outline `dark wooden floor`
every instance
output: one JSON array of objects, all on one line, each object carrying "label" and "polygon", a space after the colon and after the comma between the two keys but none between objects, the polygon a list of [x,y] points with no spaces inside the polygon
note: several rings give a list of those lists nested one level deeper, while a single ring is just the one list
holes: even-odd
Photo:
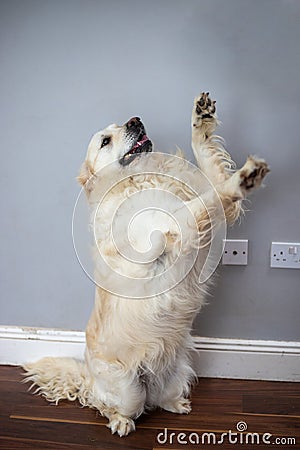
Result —
[{"label": "dark wooden floor", "polygon": [[[199,448],[204,449],[220,448],[227,449],[300,449],[300,383],[289,383],[207,379],[200,379],[198,385],[194,388],[192,397],[193,409],[191,415],[183,416],[161,411],[156,411],[148,415],[143,415],[137,422],[137,431],[123,438],[110,434],[110,430],[105,426],[108,421],[89,408],[82,408],[76,403],[62,401],[58,406],[49,404],[42,398],[27,392],[28,385],[21,384],[21,369],[16,367],[0,366],[0,412],[1,418],[0,449],[37,449],[41,450],[52,449],[58,450],[119,449],[125,450],[130,449],[146,450],[170,448],[174,450]],[[239,439],[238,443],[229,443],[228,436],[223,438],[224,443],[213,444],[213,437],[209,436],[212,444],[208,444],[208,437],[204,435],[205,443],[201,445],[203,432],[215,433],[216,439],[220,441],[222,432],[237,432],[237,422],[246,422],[248,431],[231,436],[231,440]],[[266,435],[272,445],[251,443],[250,436],[246,445],[246,433],[258,433],[261,443],[264,433],[270,433],[271,437]],[[167,439],[165,434],[160,435],[160,443],[156,437],[168,428]],[[296,443],[288,442],[288,438],[295,438]],[[200,444],[196,445],[198,435]],[[186,440],[188,444],[179,443]]]}]

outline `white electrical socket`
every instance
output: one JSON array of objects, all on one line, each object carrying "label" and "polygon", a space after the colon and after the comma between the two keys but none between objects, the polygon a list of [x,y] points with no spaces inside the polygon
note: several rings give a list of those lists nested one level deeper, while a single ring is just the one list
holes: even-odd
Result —
[{"label": "white electrical socket", "polygon": [[224,249],[223,253],[222,262],[223,265],[247,265],[248,261],[248,240],[239,240],[227,239],[223,241]]},{"label": "white electrical socket", "polygon": [[271,248],[270,263],[271,268],[296,268],[300,269],[300,243],[292,243],[272,242]]}]

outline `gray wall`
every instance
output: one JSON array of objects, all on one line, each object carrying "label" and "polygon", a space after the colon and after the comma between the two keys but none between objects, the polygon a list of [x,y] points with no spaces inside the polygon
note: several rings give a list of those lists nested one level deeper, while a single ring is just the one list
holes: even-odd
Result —
[{"label": "gray wall", "polygon": [[300,241],[299,175],[300,161],[299,131],[300,79],[300,2],[296,0],[208,0],[96,1],[2,0],[0,5],[1,191],[1,324],[84,329],[93,304],[93,286],[79,266],[72,246],[71,217],[78,189],[75,178],[91,134],[112,122],[123,122],[131,116],[141,115],[158,149],[169,151],[178,145],[190,152],[190,112],[192,99],[200,90],[209,90],[218,101],[219,115],[224,124],[220,132],[226,139],[227,145],[238,164],[242,164],[249,153],[256,153],[268,159],[272,169],[266,188],[252,198],[251,209],[240,226],[234,226],[229,235],[234,238],[248,238],[250,242],[250,259],[248,267],[223,267],[210,303],[196,321],[196,333],[205,336],[299,340],[300,294],[300,271],[269,269],[269,253],[271,240]]}]

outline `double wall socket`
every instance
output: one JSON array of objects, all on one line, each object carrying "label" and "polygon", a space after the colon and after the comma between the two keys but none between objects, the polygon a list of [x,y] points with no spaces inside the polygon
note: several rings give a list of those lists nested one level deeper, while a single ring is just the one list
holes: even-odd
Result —
[{"label": "double wall socket", "polygon": [[223,265],[247,265],[248,261],[248,240],[232,240],[228,239],[223,241],[224,247],[222,262]]},{"label": "double wall socket", "polygon": [[[275,268],[300,269],[300,242],[296,243],[272,242],[270,258],[270,267]],[[228,239],[223,241],[224,249],[222,259],[222,265],[248,265],[248,240],[240,240]]]},{"label": "double wall socket", "polygon": [[300,269],[300,243],[292,243],[272,242],[271,249],[270,260],[271,264],[270,264],[272,268],[296,268]]}]

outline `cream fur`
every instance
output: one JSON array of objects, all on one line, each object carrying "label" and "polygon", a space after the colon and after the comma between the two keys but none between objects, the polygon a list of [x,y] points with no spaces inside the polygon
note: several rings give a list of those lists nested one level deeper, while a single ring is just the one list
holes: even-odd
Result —
[{"label": "cream fur", "polygon": [[[96,289],[95,306],[86,329],[86,354],[85,363],[63,358],[46,358],[25,367],[27,378],[47,400],[57,402],[61,399],[78,400],[82,405],[96,408],[108,418],[111,431],[123,436],[135,429],[134,420],[147,409],[158,407],[177,413],[189,413],[191,408],[188,398],[191,383],[195,375],[191,365],[190,353],[193,348],[190,332],[196,314],[204,304],[210,281],[203,285],[198,282],[199,269],[206,259],[211,238],[212,227],[218,227],[225,216],[228,223],[233,224],[242,211],[242,201],[248,193],[259,186],[268,171],[266,162],[250,156],[242,169],[234,172],[234,163],[223,147],[222,140],[213,134],[217,124],[215,106],[207,94],[203,93],[195,99],[192,115],[192,146],[198,165],[214,186],[214,190],[205,179],[199,181],[199,171],[192,169],[182,157],[166,159],[161,153],[141,154],[127,168],[120,165],[119,160],[134,145],[127,132],[128,124],[122,126],[112,125],[95,135],[90,142],[86,159],[82,166],[78,180],[85,188],[91,211],[91,219],[94,224],[98,248],[94,253]],[[147,253],[147,261],[125,261],[116,250],[110,235],[112,217],[120,205],[134,193],[149,191],[155,201],[155,189],[169,192],[181,200],[181,204],[166,198],[173,215],[180,225],[180,230],[174,225],[174,221],[156,211],[147,211],[142,223],[138,222],[132,225],[131,234],[132,242],[142,255]],[[184,275],[195,248],[199,251],[191,270],[176,286],[162,293],[163,288],[175,280],[166,280],[164,275],[156,276],[158,268],[170,268],[178,255],[183,253],[184,259],[169,276],[180,279]],[[144,285],[144,298],[136,299],[137,290],[131,278],[148,277]],[[101,287],[103,280],[125,293],[131,292],[131,297],[123,298]],[[115,271],[120,271],[127,279],[121,283],[106,269],[101,254]],[[201,191],[201,196],[178,181],[184,176],[192,187],[195,183]],[[148,252],[149,242],[146,238],[153,228],[160,232],[152,239],[152,246]],[[120,249],[129,247],[125,236],[120,233]],[[144,199],[137,199],[133,205],[142,208]],[[109,136],[109,144],[101,148],[104,137]],[[98,210],[99,200],[108,189],[107,193]],[[210,212],[214,212],[214,224],[210,219]],[[112,187],[112,181],[124,180]],[[223,206],[220,212],[217,207],[218,202]],[[148,298],[148,292],[158,292]],[[130,207],[123,214],[130,215]],[[168,178],[162,174],[169,174],[173,176]],[[193,221],[187,215],[192,213]]]}]

